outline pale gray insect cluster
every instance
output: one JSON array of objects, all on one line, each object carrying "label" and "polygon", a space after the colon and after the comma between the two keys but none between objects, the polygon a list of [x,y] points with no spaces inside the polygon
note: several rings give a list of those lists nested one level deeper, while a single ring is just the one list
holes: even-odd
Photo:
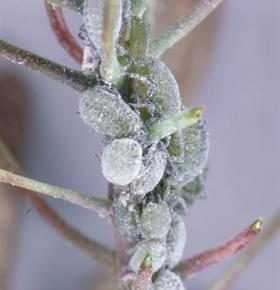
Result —
[{"label": "pale gray insect cluster", "polygon": [[[88,40],[94,51],[94,58],[97,63],[96,68],[92,74],[97,78],[97,85],[83,93],[79,107],[81,117],[88,126],[104,136],[104,148],[101,158],[102,171],[107,180],[114,185],[114,192],[112,216],[116,227],[120,233],[131,244],[129,265],[125,271],[137,273],[147,257],[151,260],[151,266],[153,273],[153,288],[157,290],[177,290],[184,289],[181,279],[172,269],[179,263],[185,247],[186,233],[182,215],[189,207],[204,191],[204,178],[209,146],[208,132],[204,121],[195,122],[169,136],[162,138],[149,138],[151,126],[170,119],[169,127],[174,116],[184,111],[177,83],[172,73],[162,61],[149,55],[147,51],[142,54],[131,45],[129,36],[123,37],[133,26],[134,21],[141,24],[145,16],[147,1],[125,0],[115,1],[116,5],[113,18],[114,28],[111,32],[114,46],[111,50],[111,61],[108,66],[108,51],[103,42],[104,20],[104,0],[86,0],[83,4],[84,23]],[[143,29],[148,29],[144,24]],[[122,42],[119,41],[122,35]]]}]

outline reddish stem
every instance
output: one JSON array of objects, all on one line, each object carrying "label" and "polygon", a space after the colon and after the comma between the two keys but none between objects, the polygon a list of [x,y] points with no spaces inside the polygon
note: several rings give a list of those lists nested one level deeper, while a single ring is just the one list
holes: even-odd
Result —
[{"label": "reddish stem", "polygon": [[179,273],[183,279],[188,278],[194,274],[203,270],[213,264],[227,260],[233,256],[245,247],[249,245],[256,237],[262,228],[263,223],[263,219],[259,217],[255,222],[245,229],[234,238],[223,245],[213,249],[207,251],[186,260],[182,262],[176,267],[175,266],[175,271]]},{"label": "reddish stem", "polygon": [[70,56],[80,64],[82,63],[83,59],[83,52],[80,46],[74,38],[70,32],[65,21],[62,13],[61,8],[52,5],[46,2],[46,7],[47,13],[50,23],[52,29],[57,38],[58,41],[61,45],[68,53]]},{"label": "reddish stem", "polygon": [[152,268],[148,265],[144,261],[137,274],[135,281],[135,290],[148,290],[152,284]]}]

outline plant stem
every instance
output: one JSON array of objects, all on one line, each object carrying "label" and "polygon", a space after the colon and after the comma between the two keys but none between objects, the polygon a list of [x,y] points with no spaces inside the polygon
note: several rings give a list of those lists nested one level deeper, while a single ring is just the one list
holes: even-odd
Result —
[{"label": "plant stem", "polygon": [[109,218],[111,213],[111,202],[106,199],[89,196],[83,195],[68,189],[63,188],[51,185],[21,176],[2,169],[0,169],[0,182],[8,184],[29,190],[56,198],[58,198],[69,202],[92,210],[96,212],[99,216]]},{"label": "plant stem", "polygon": [[83,52],[80,46],[74,38],[70,32],[65,21],[60,7],[56,7],[46,1],[45,4],[47,13],[52,30],[56,36],[58,41],[61,45],[68,53],[70,56],[80,64],[82,63],[83,57]]},{"label": "plant stem", "polygon": [[222,246],[209,250],[186,260],[180,263],[174,270],[179,273],[182,278],[184,279],[188,278],[196,273],[201,271],[213,264],[224,261],[230,258],[252,242],[260,232],[262,228],[263,223],[263,219],[259,217],[255,222],[245,229],[234,238]]},{"label": "plant stem", "polygon": [[209,286],[208,290],[224,290],[228,289],[235,280],[247,267],[254,259],[254,258],[260,254],[260,253],[276,234],[276,233],[280,231],[280,209],[274,215],[268,224],[264,229],[257,239],[253,242],[251,246],[247,249],[230,265],[228,269],[227,269]]},{"label": "plant stem", "polygon": [[57,6],[68,8],[76,12],[81,13],[82,13],[83,9],[83,6],[84,0],[47,0],[48,3],[52,5]]},{"label": "plant stem", "polygon": [[12,45],[7,42],[0,40],[0,57],[4,58],[12,62],[17,64],[22,65],[32,70],[43,74],[61,83],[69,86],[80,92],[86,91],[90,87],[92,87],[95,83],[92,79],[77,71],[68,68],[53,62],[47,59]]},{"label": "plant stem", "polygon": [[135,290],[147,290],[151,289],[152,281],[152,273],[153,275],[152,269],[152,265],[151,258],[148,256],[144,261],[139,270],[136,276],[135,281]]},{"label": "plant stem", "polygon": [[[115,262],[116,260],[114,251],[109,249],[95,241],[93,241],[68,224],[48,205],[39,197],[30,191],[22,188],[21,192],[22,194],[38,212],[41,217],[60,235],[66,240],[70,241],[73,245],[79,248],[94,259],[100,264],[110,271],[115,273]],[[18,173],[23,173],[19,165],[12,155],[11,153],[4,143],[0,140],[0,160],[4,163],[7,168]]]},{"label": "plant stem", "polygon": [[116,51],[115,42],[116,44],[115,35],[116,33],[115,28],[117,22],[120,21],[121,15],[122,14],[118,15],[118,12],[122,10],[118,7],[122,5],[120,0],[104,0],[104,6],[103,29],[102,36],[101,59],[102,59],[101,66],[101,72],[104,79],[109,82],[117,83],[120,78],[122,74],[121,71],[121,67],[118,61]]},{"label": "plant stem", "polygon": [[167,50],[173,46],[184,37],[188,34],[195,28],[212,12],[224,1],[222,0],[199,0],[197,4],[183,17],[179,21],[164,32],[159,35],[156,39],[152,40],[150,45],[149,52],[151,56],[158,57],[161,55]]}]

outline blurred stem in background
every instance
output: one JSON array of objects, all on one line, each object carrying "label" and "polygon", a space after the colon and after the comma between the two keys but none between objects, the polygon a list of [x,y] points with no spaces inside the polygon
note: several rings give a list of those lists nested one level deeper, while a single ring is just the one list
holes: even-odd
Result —
[{"label": "blurred stem in background", "polygon": [[[2,68],[0,75],[0,135],[9,146],[17,158],[20,158],[22,150],[22,144],[24,128],[25,128],[27,101],[26,92],[21,80],[14,74]],[[20,209],[20,201],[15,194],[7,193],[7,187],[3,185],[0,185],[0,289],[5,290],[9,289],[9,284],[11,261],[13,259],[14,247],[15,232],[18,224],[18,217]],[[4,161],[0,157],[0,165],[1,167],[5,166]]]}]

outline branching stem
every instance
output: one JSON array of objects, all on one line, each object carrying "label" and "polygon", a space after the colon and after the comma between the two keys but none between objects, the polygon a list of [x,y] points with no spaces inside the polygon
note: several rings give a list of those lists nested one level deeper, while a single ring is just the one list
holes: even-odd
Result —
[{"label": "branching stem", "polygon": [[0,40],[0,57],[1,57],[10,61],[17,64],[22,65],[32,70],[43,74],[59,82],[67,85],[71,87],[80,92],[86,91],[90,87],[94,86],[94,81],[80,72],[73,70],[53,62],[47,59],[12,45],[7,42]]},{"label": "branching stem", "polygon": [[111,213],[111,203],[109,200],[95,197],[88,196],[75,192],[71,190],[51,185],[21,176],[2,169],[0,169],[0,182],[8,184],[36,192],[42,194],[50,196],[54,198],[58,198],[69,202],[92,210],[98,213],[99,216],[109,218]]},{"label": "branching stem", "polygon": [[260,253],[277,233],[280,231],[280,210],[278,210],[264,229],[257,239],[253,242],[251,246],[249,247],[238,257],[236,259],[218,278],[218,279],[209,286],[208,290],[224,290],[228,289],[235,280],[246,268]]},{"label": "branching stem", "polygon": [[83,53],[82,49],[70,32],[65,21],[60,7],[52,6],[54,5],[50,4],[46,1],[45,3],[46,5],[46,9],[50,24],[51,27],[53,31],[56,36],[58,41],[65,50],[67,51],[70,56],[80,64],[82,63],[83,59]]},{"label": "branching stem", "polygon": [[183,17],[179,21],[164,32],[159,35],[156,39],[152,40],[150,45],[149,52],[151,56],[158,57],[161,55],[167,50],[172,47],[195,28],[212,12],[225,0],[198,0],[198,3]]},{"label": "branching stem", "polygon": [[245,247],[249,245],[256,237],[261,230],[263,223],[263,219],[259,217],[255,222],[245,229],[234,238],[223,245],[219,247],[209,250],[198,255],[188,259],[180,263],[174,270],[179,273],[182,278],[185,279],[203,270],[213,264],[227,260],[233,256]]}]

